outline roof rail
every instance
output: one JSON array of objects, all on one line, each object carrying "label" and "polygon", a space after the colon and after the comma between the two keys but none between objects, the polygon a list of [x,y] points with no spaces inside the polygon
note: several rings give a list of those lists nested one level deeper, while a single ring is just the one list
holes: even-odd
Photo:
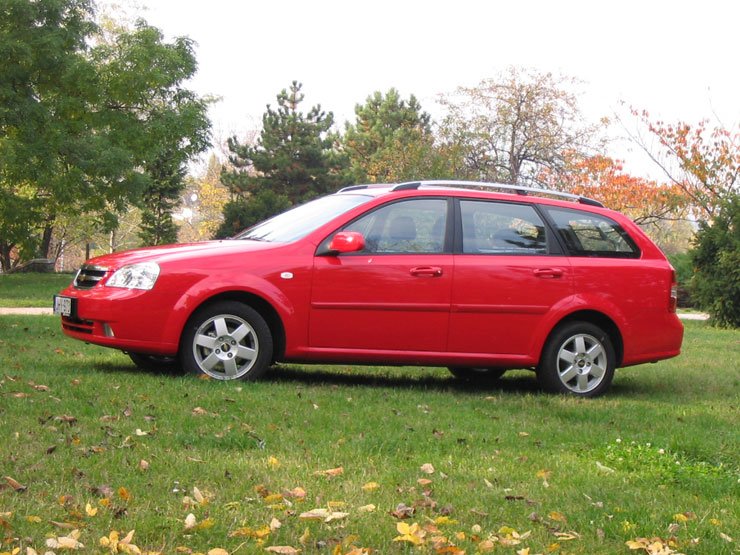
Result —
[{"label": "roof rail", "polygon": [[429,180],[427,181],[405,182],[392,187],[392,191],[414,190],[424,187],[476,187],[512,191],[520,195],[526,195],[530,193],[541,195],[548,195],[566,198],[584,204],[593,206],[604,207],[602,203],[596,200],[571,193],[553,190],[517,185],[496,183],[469,181],[445,180]]}]

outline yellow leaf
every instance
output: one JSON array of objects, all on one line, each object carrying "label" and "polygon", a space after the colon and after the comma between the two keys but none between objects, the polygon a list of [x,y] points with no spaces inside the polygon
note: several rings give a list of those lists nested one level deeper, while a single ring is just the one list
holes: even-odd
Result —
[{"label": "yellow leaf", "polygon": [[93,517],[97,515],[98,509],[93,507],[90,503],[87,503],[85,509],[87,515],[91,517]]},{"label": "yellow leaf", "polygon": [[30,515],[26,517],[26,520],[31,523],[39,523],[43,520],[38,516],[34,515]]},{"label": "yellow leaf", "polygon": [[205,519],[196,525],[195,528],[199,530],[203,530],[208,529],[214,526],[215,522],[213,518],[210,517]]},{"label": "yellow leaf", "polygon": [[557,511],[553,511],[549,513],[549,518],[552,520],[565,523],[567,520],[565,516],[561,513]]},{"label": "yellow leaf", "polygon": [[272,546],[267,548],[266,547],[266,551],[283,555],[297,555],[301,551],[290,546]]},{"label": "yellow leaf", "polygon": [[373,512],[376,510],[376,506],[373,504],[367,504],[369,505],[360,506],[358,509],[359,512]]},{"label": "yellow leaf", "polygon": [[130,501],[132,497],[130,493],[125,487],[121,486],[117,491],[120,498],[125,501]]},{"label": "yellow leaf", "polygon": [[304,529],[304,533],[300,536],[299,540],[300,544],[305,546],[308,542],[309,541],[311,536],[309,528]]},{"label": "yellow leaf", "polygon": [[197,487],[193,487],[193,496],[197,503],[198,503],[202,505],[207,503],[206,499],[201,492]]},{"label": "yellow leaf", "polygon": [[683,523],[687,522],[689,519],[686,515],[682,513],[678,513],[673,516],[673,520],[676,522]]},{"label": "yellow leaf", "polygon": [[280,461],[275,457],[271,455],[268,459],[268,464],[272,469],[276,469],[280,467],[281,465]]},{"label": "yellow leaf", "polygon": [[377,489],[381,486],[376,482],[368,482],[362,486],[362,490],[368,492],[368,491],[372,491]]},{"label": "yellow leaf", "polygon": [[530,548],[528,547],[520,550],[518,550],[516,551],[517,555],[529,555],[530,553]]},{"label": "yellow leaf", "polygon": [[207,553],[207,555],[229,555],[229,552],[222,548],[213,548],[215,549],[210,549]]}]

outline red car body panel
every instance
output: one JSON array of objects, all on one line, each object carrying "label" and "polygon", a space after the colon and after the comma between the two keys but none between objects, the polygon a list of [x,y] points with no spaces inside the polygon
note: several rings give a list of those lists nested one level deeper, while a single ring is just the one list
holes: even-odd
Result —
[{"label": "red car body panel", "polygon": [[[216,297],[257,298],[276,313],[284,334],[284,348],[275,359],[289,361],[525,367],[536,367],[547,338],[558,323],[576,314],[593,314],[612,322],[620,337],[622,367],[679,355],[684,328],[669,305],[674,272],[659,249],[625,216],[605,209],[543,198],[518,198],[514,195],[473,191],[398,191],[370,189],[361,193],[373,197],[294,242],[280,243],[232,240],[136,250],[94,258],[87,263],[108,269],[104,278],[92,289],[67,288],[60,294],[76,299],[76,318],[63,318],[63,333],[80,340],[127,351],[168,356],[177,355],[184,326],[196,310]],[[589,211],[612,218],[626,230],[640,249],[640,258],[597,258],[553,254],[540,256],[443,254],[317,255],[319,245],[348,222],[388,202],[425,196],[525,202]],[[154,260],[160,266],[160,275],[152,290],[135,290],[105,286],[114,271],[128,264]]]}]

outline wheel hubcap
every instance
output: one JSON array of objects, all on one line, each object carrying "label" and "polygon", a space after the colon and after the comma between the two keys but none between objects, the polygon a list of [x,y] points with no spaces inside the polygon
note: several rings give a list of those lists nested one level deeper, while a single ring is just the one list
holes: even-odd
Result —
[{"label": "wheel hubcap", "polygon": [[592,391],[603,381],[607,368],[607,358],[606,351],[600,341],[588,334],[578,334],[569,338],[561,345],[557,356],[558,374],[561,381],[566,388],[576,393],[586,393]]},{"label": "wheel hubcap", "polygon": [[193,353],[196,361],[201,370],[210,377],[223,380],[236,379],[245,375],[252,367],[256,361],[259,349],[259,344],[255,331],[249,323],[237,316],[224,314],[212,317],[201,325],[196,332],[193,343]]}]

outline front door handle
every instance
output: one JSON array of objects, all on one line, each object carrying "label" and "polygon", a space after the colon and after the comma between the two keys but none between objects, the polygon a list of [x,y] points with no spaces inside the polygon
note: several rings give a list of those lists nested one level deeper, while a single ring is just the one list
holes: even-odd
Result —
[{"label": "front door handle", "polygon": [[415,267],[410,270],[410,275],[418,277],[440,277],[443,273],[442,268],[434,266],[421,266],[419,267]]},{"label": "front door handle", "polygon": [[546,279],[550,279],[559,278],[563,276],[564,270],[560,268],[542,268],[540,269],[535,269],[533,272],[535,276],[541,278]]}]

